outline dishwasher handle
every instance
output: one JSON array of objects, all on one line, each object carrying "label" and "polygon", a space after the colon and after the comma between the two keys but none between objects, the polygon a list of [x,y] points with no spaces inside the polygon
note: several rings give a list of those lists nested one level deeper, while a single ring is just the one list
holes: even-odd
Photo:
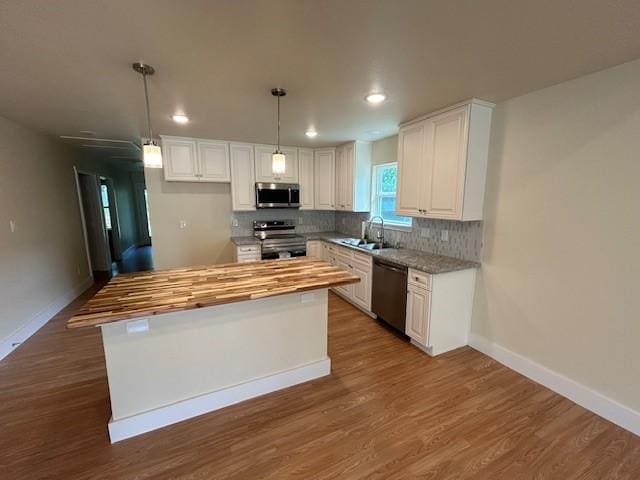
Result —
[{"label": "dishwasher handle", "polygon": [[398,267],[389,263],[378,261],[380,260],[376,259],[374,261],[375,265],[382,268],[400,273],[405,275],[408,273],[406,267]]}]

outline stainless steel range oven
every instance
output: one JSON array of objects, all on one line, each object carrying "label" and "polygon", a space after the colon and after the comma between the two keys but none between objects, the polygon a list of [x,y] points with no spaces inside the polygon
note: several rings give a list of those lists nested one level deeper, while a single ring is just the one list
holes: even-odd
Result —
[{"label": "stainless steel range oven", "polygon": [[300,208],[300,188],[298,184],[268,183],[256,183],[256,208]]},{"label": "stainless steel range oven", "polygon": [[260,239],[261,243],[261,257],[263,260],[306,256],[306,240],[305,238],[295,234],[295,224],[293,220],[272,220],[270,221],[254,221],[254,236]]}]

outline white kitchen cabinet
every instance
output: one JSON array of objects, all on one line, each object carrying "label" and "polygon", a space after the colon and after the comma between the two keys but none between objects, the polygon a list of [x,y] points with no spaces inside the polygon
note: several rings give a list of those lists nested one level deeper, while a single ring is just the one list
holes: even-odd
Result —
[{"label": "white kitchen cabinet", "polygon": [[234,261],[238,263],[257,261],[261,260],[261,249],[260,245],[238,245],[234,250]]},{"label": "white kitchen cabinet", "polygon": [[230,144],[231,184],[232,210],[237,211],[242,211],[255,210],[255,190],[254,149],[252,144]]},{"label": "white kitchen cabinet", "polygon": [[323,255],[322,242],[318,241],[306,241],[306,256],[310,257],[314,257],[318,259],[323,259]]},{"label": "white kitchen cabinet", "polygon": [[340,246],[333,243],[321,241],[321,254],[322,259],[359,277],[361,282],[344,286],[334,287],[332,290],[351,303],[371,315],[372,268],[372,261],[371,257],[363,253],[356,252],[349,248]]},{"label": "white kitchen cabinet", "polygon": [[195,182],[199,181],[198,173],[197,154],[197,145],[195,139],[161,136],[162,147],[164,176],[166,181],[191,181]]},{"label": "white kitchen cabinet", "polygon": [[397,214],[418,217],[459,220],[482,220],[482,215],[490,130],[493,105],[475,99],[434,113],[401,126],[398,141],[398,173]]},{"label": "white kitchen cabinet", "polygon": [[163,153],[163,167],[165,180],[170,181],[205,182],[230,182],[229,148],[227,142],[180,137],[161,136]]},{"label": "white kitchen cabinet", "polygon": [[314,209],[315,196],[314,193],[315,189],[314,174],[314,151],[311,149],[298,149],[298,163],[300,194],[300,210],[310,210]]},{"label": "white kitchen cabinet", "polygon": [[314,208],[317,210],[335,210],[335,198],[335,149],[331,148],[325,149],[316,149],[314,152],[314,195]]},{"label": "white kitchen cabinet", "polygon": [[430,302],[431,292],[425,289],[409,284],[407,288],[406,319],[406,328],[405,333],[412,339],[422,345],[429,346],[428,337],[429,322],[430,318]]},{"label": "white kitchen cabinet", "polygon": [[199,181],[210,182],[230,182],[231,178],[230,170],[229,147],[227,142],[204,140],[197,140],[198,153]]},{"label": "white kitchen cabinet", "polygon": [[372,148],[369,142],[355,141],[336,147],[335,154],[335,210],[359,212],[370,212],[371,192],[371,158]]},{"label": "white kitchen cabinet", "polygon": [[469,269],[432,275],[409,269],[408,274],[406,320],[405,332],[411,339],[411,343],[429,354],[433,356],[467,345],[470,326],[476,269]]},{"label": "white kitchen cabinet", "polygon": [[276,175],[272,172],[272,156],[277,146],[265,145],[255,145],[255,174],[256,182],[281,183],[299,183],[298,166],[298,149],[293,147],[281,147],[281,151],[285,156],[285,173]]},{"label": "white kitchen cabinet", "polygon": [[352,285],[352,295],[351,300],[363,309],[370,312],[371,308],[372,276],[372,260],[370,256],[355,253],[354,254],[351,264],[351,272],[360,278],[360,282]]}]

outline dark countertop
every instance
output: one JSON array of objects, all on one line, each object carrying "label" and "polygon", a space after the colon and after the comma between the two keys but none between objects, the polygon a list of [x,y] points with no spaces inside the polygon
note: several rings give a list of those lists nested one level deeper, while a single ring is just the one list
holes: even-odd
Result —
[{"label": "dark countertop", "polygon": [[[400,266],[404,266],[433,274],[445,273],[472,268],[480,268],[480,263],[437,254],[402,248],[386,248],[382,250],[366,250],[340,243],[340,239],[352,238],[351,236],[338,232],[315,232],[311,233],[299,233],[300,236],[305,237],[308,241],[319,240],[330,242],[370,256],[382,258],[386,261],[396,264]],[[231,237],[235,245],[257,245],[261,242],[255,238],[250,236],[242,237]]]}]

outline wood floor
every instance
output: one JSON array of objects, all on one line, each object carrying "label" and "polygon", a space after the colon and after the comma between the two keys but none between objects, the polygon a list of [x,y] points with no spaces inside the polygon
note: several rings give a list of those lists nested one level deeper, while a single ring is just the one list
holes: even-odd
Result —
[{"label": "wood floor", "polygon": [[71,309],[61,313],[24,345],[0,363],[0,478],[4,480],[25,479],[307,479],[526,479],[640,479],[640,439],[467,347],[432,360],[339,298],[330,295],[329,349],[332,363],[332,375],[112,445],[108,441],[106,425],[110,415],[108,393],[99,329],[64,330]]}]

